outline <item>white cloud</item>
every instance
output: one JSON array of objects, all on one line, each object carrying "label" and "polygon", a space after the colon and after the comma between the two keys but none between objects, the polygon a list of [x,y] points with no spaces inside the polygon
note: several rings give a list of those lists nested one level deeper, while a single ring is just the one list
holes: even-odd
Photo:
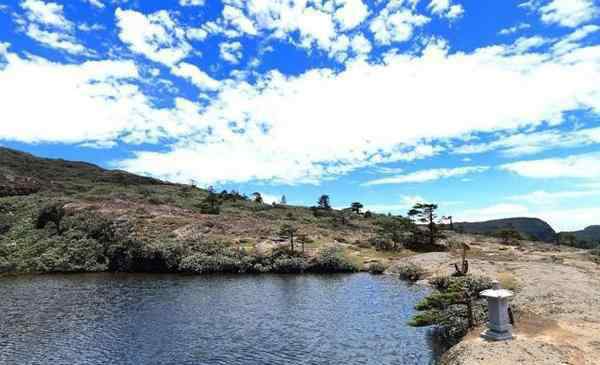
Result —
[{"label": "white cloud", "polygon": [[406,214],[415,204],[420,203],[424,203],[428,201],[419,196],[402,196],[399,203],[393,204],[365,204],[364,211],[368,210],[376,213],[385,214],[389,213],[396,214]]},{"label": "white cloud", "polygon": [[550,0],[547,4],[538,8],[542,21],[551,24],[558,24],[562,26],[573,28],[590,21],[598,15],[600,10],[594,0]]},{"label": "white cloud", "polygon": [[2,111],[4,118],[11,123],[0,123],[0,139],[20,141],[29,143],[46,142],[109,144],[117,140],[127,143],[157,143],[160,138],[180,138],[182,134],[193,133],[196,127],[201,134],[206,123],[198,117],[199,109],[195,104],[180,98],[176,99],[173,109],[156,109],[134,83],[139,77],[138,69],[133,61],[90,61],[82,63],[65,65],[51,62],[40,57],[24,58],[5,50],[0,55],[0,98],[3,102]]},{"label": "white cloud", "polygon": [[[438,154],[448,140],[459,139],[476,132],[491,133],[560,124],[564,113],[574,110],[600,111],[600,68],[600,46],[578,47],[560,55],[538,50],[516,53],[511,46],[498,45],[467,52],[450,53],[441,43],[431,43],[421,53],[391,54],[382,62],[350,61],[343,70],[315,69],[293,76],[286,76],[276,71],[257,76],[250,84],[242,79],[224,81],[213,98],[196,103],[177,98],[172,109],[155,109],[139,90],[128,77],[108,77],[88,91],[86,79],[73,79],[67,70],[76,69],[65,65],[41,63],[15,58],[1,71],[3,80],[16,80],[14,70],[27,66],[20,74],[53,75],[25,81],[22,86],[4,82],[1,86],[11,105],[4,115],[11,120],[58,120],[66,112],[65,123],[55,123],[50,133],[29,122],[16,125],[24,128],[0,126],[0,135],[22,141],[64,141],[82,143],[92,139],[117,140],[152,141],[162,137],[173,142],[160,152],[140,152],[133,158],[118,165],[136,172],[145,172],[173,180],[228,181],[269,180],[282,183],[319,182],[359,168],[397,161],[410,161]],[[163,26],[170,18],[167,13],[159,22],[156,32],[146,33],[159,52],[173,44],[162,41],[172,35]],[[169,58],[171,68],[180,69],[182,60]],[[5,85],[21,90],[32,89],[37,92],[11,92]],[[36,110],[22,111],[28,105],[40,105]],[[74,120],[86,120],[87,125],[77,125]],[[142,24],[147,25],[147,16],[142,15]],[[191,67],[186,77],[193,81]],[[154,48],[143,49],[152,56]],[[258,21],[257,30],[266,26]],[[175,45],[179,42],[175,32]]]},{"label": "white cloud", "polygon": [[271,194],[267,193],[260,192],[262,199],[263,197],[263,202],[267,204],[280,203],[281,201],[282,195]]},{"label": "white cloud", "polygon": [[570,178],[593,179],[600,179],[600,153],[590,153],[584,154],[574,155],[562,158],[554,158],[516,162],[502,165],[501,169],[529,178]]},{"label": "white cloud", "polygon": [[[599,84],[600,70],[593,65],[600,63],[600,47],[579,48],[561,56],[538,53],[515,54],[510,47],[496,46],[465,53],[448,54],[439,44],[432,44],[420,55],[390,55],[384,64],[370,64],[363,61],[350,62],[345,70],[337,73],[327,69],[317,69],[289,78],[275,71],[259,78],[254,86],[243,81],[226,83],[218,95],[201,113],[201,119],[208,122],[212,131],[212,139],[208,141],[190,137],[173,146],[171,151],[160,153],[141,153],[134,159],[124,162],[123,166],[135,172],[148,172],[164,178],[178,179],[182,176],[208,181],[212,179],[238,181],[264,179],[283,183],[316,182],[366,166],[404,160],[412,160],[434,155],[441,150],[434,143],[438,139],[461,138],[475,132],[491,132],[535,127],[548,122],[554,125],[562,121],[564,112],[581,108],[600,112]],[[202,165],[213,166],[209,169],[195,168]],[[240,169],[241,164],[252,168]]]},{"label": "white cloud", "polygon": [[501,35],[508,35],[516,33],[520,31],[525,30],[531,28],[531,25],[526,23],[520,23],[512,27],[504,28],[498,32]]},{"label": "white cloud", "polygon": [[172,19],[168,12],[163,10],[147,15],[141,13],[133,10],[123,10],[118,8],[115,13],[117,20],[117,25],[120,29],[119,34],[121,41],[128,45],[131,50],[144,56],[153,61],[165,64],[171,66],[183,59],[191,52],[192,48],[185,38],[185,30],[178,26],[176,22]]},{"label": "white cloud", "polygon": [[[249,0],[235,5],[241,6],[245,6],[245,10],[248,17],[253,20],[258,30],[267,30],[271,32],[273,36],[282,39],[288,39],[289,35],[294,32],[299,32],[300,46],[307,48],[311,48],[314,43],[320,48],[328,50],[337,35],[334,19],[333,8],[322,5],[320,2],[314,3],[310,7],[307,1],[298,1],[276,0],[271,1],[257,0]],[[350,22],[355,21],[349,14],[348,18],[344,17],[344,21]]]},{"label": "white cloud", "polygon": [[600,127],[596,127],[572,131],[565,131],[550,129],[539,132],[523,133],[518,133],[500,136],[495,140],[484,143],[472,144],[466,144],[454,149],[453,152],[460,154],[470,154],[483,153],[496,150],[500,150],[505,155],[511,157],[535,154],[551,149],[562,148],[571,148],[600,143]]},{"label": "white cloud", "polygon": [[105,28],[103,25],[99,24],[92,24],[82,23],[77,25],[78,30],[85,32],[98,31],[104,30]]},{"label": "white cloud", "polygon": [[32,24],[28,26],[26,33],[29,37],[52,48],[63,50],[73,54],[81,54],[86,53],[86,48],[83,46],[74,42],[71,37],[66,37],[59,33],[46,31],[41,29],[35,24]]},{"label": "white cloud", "polygon": [[205,4],[205,0],[179,0],[179,5],[182,6],[202,6]]},{"label": "white cloud", "polygon": [[201,41],[205,40],[208,36],[208,32],[205,29],[201,28],[187,28],[186,31],[186,36],[189,40],[196,41]]},{"label": "white cloud", "polygon": [[370,29],[373,34],[376,41],[380,44],[388,45],[392,42],[403,42],[412,38],[415,27],[420,27],[428,23],[431,20],[425,16],[413,13],[413,11],[409,9],[401,9],[396,11],[392,11],[388,8],[384,8],[380,13],[370,24]]},{"label": "white cloud", "polygon": [[196,66],[188,63],[183,62],[175,66],[170,70],[174,75],[185,78],[189,80],[200,89],[204,90],[214,91],[220,88],[220,82],[214,79],[207,74]]},{"label": "white cloud", "polygon": [[447,18],[451,20],[458,18],[464,14],[464,8],[459,4],[453,4],[451,0],[431,0],[428,7],[432,14]]},{"label": "white cloud", "polygon": [[445,17],[451,20],[453,20],[461,17],[464,13],[465,12],[463,6],[458,4],[456,5],[452,5],[448,11],[446,12]]},{"label": "white cloud", "polygon": [[372,46],[370,42],[365,36],[361,34],[358,34],[353,37],[351,42],[351,46],[354,52],[360,55],[367,55],[371,52],[372,48]]},{"label": "white cloud", "polygon": [[242,46],[240,42],[233,42],[229,43],[222,43],[219,45],[220,53],[221,58],[230,63],[235,64],[239,63],[243,56],[242,51]]},{"label": "white cloud", "polygon": [[24,30],[26,35],[46,46],[56,49],[65,51],[69,53],[78,55],[91,53],[82,45],[78,43],[74,36],[74,24],[64,16],[62,5],[55,3],[38,0],[26,0],[21,3],[21,7],[25,12],[25,17],[27,21],[23,22]]},{"label": "white cloud", "polygon": [[251,35],[257,35],[258,32],[254,24],[243,12],[243,11],[236,7],[225,5],[222,14],[224,20],[232,24],[235,28],[241,32]]},{"label": "white cloud", "polygon": [[469,174],[484,172],[490,168],[486,166],[468,166],[470,167],[446,168],[422,170],[407,174],[373,180],[372,180],[362,185],[364,186],[368,186],[392,184],[419,183],[428,182],[451,177],[462,176]]},{"label": "white cloud", "polygon": [[99,0],[85,0],[91,5],[101,9],[102,7],[103,9],[105,5]]},{"label": "white cloud", "polygon": [[544,206],[555,205],[564,200],[572,200],[587,197],[596,197],[600,196],[600,190],[588,190],[566,191],[549,192],[542,190],[520,195],[512,196],[507,199],[522,202],[526,202],[533,205]]},{"label": "white cloud", "polygon": [[28,142],[47,141],[74,142],[90,140],[104,140],[113,138],[122,130],[127,129],[128,120],[131,121],[127,107],[134,107],[126,102],[127,94],[132,92],[121,80],[137,76],[137,70],[133,62],[119,61],[88,62],[75,66],[67,66],[56,64],[40,59],[30,60],[22,59],[11,53],[7,53],[7,65],[0,72],[0,97],[3,101],[3,113],[10,123],[2,123],[0,127],[0,138],[18,140]]},{"label": "white cloud", "polygon": [[72,29],[72,23],[65,18],[63,12],[63,6],[59,4],[50,2],[45,2],[41,0],[26,0],[21,3],[21,7],[26,11],[26,16],[29,21],[39,24],[59,28],[65,30]]},{"label": "white cloud", "polygon": [[564,37],[553,45],[552,49],[555,54],[564,54],[573,50],[580,47],[579,42],[594,33],[600,31],[600,26],[594,25],[587,25],[581,27],[577,29],[573,32]]},{"label": "white cloud", "polygon": [[366,19],[369,14],[369,8],[364,4],[362,0],[337,0],[337,3],[342,4],[336,11],[334,16],[336,20],[340,26],[342,30],[349,30],[354,28],[360,24]]}]

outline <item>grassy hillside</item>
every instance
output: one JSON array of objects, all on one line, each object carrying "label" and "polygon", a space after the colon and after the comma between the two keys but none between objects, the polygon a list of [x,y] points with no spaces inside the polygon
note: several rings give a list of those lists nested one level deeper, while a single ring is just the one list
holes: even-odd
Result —
[{"label": "grassy hillside", "polygon": [[[374,261],[386,264],[388,259],[408,254],[407,250],[381,250],[379,226],[393,219],[379,214],[368,217],[346,211],[329,210],[316,213],[305,207],[259,204],[236,193],[216,193],[221,214],[205,214],[208,191],[188,185],[172,184],[119,171],[108,171],[87,163],[45,159],[7,149],[0,149],[0,272],[147,271],[175,271],[198,272],[229,271],[323,271],[352,270],[365,267]],[[40,213],[52,207],[65,207],[60,232],[51,221],[42,228],[39,224]],[[294,252],[289,249],[289,240],[280,236],[280,229],[288,224],[296,230]]]}]

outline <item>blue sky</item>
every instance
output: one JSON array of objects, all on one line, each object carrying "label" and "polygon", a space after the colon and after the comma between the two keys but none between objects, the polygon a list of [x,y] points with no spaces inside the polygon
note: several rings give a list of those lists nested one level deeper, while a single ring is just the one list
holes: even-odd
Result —
[{"label": "blue sky", "polygon": [[556,230],[580,229],[600,221],[600,3],[595,0],[468,1],[464,0],[220,0],[129,1],[125,0],[0,0],[0,144],[40,155],[86,161],[170,180],[251,193],[258,190],[271,200],[285,194],[290,203],[312,205],[321,193],[329,194],[335,207],[345,207],[355,200],[378,212],[404,213],[417,201],[438,202],[442,214],[452,214],[456,220],[476,220],[515,216],[536,216],[548,220]]}]

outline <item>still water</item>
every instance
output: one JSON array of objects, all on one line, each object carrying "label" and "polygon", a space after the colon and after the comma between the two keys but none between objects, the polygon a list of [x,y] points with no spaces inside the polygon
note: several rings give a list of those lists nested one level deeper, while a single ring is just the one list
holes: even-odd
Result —
[{"label": "still water", "polygon": [[270,275],[252,276],[207,276],[89,274],[83,275],[0,277],[0,364],[241,364],[430,364],[435,356],[426,330],[407,327],[406,322],[413,313],[413,305],[427,293],[423,288],[408,285],[397,278],[364,274],[319,276],[315,275],[289,276]]}]

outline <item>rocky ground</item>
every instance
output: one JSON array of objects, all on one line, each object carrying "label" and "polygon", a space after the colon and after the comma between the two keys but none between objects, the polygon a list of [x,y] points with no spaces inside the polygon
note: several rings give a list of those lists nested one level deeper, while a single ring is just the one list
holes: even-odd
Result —
[{"label": "rocky ground", "polygon": [[[506,246],[495,239],[481,236],[453,234],[449,239],[468,243],[471,248],[469,252],[470,272],[476,275],[483,275],[499,280],[503,286],[514,290],[516,294],[511,304],[516,314],[515,339],[507,342],[488,342],[478,336],[485,328],[476,328],[460,343],[448,351],[441,361],[444,365],[507,364],[567,364],[580,365],[600,364],[600,266],[590,260],[585,251],[530,242],[523,242],[518,246]],[[400,263],[411,262],[426,270],[429,277],[453,272],[453,263],[458,261],[458,253],[422,253],[400,261],[389,269],[392,273]]]}]

